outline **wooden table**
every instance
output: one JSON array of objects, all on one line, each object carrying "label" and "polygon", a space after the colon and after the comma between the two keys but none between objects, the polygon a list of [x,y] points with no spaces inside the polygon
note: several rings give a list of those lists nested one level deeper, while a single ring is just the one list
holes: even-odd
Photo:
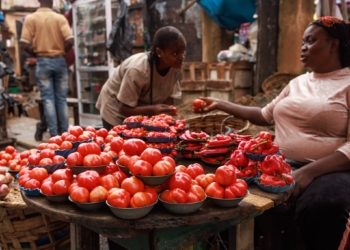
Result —
[{"label": "wooden table", "polygon": [[[228,229],[235,234],[230,245],[235,245],[236,249],[254,249],[254,218],[269,209],[286,201],[292,191],[286,193],[278,194],[267,193],[261,190],[254,184],[249,184],[250,195],[245,198],[238,206],[231,208],[221,208],[215,206],[207,199],[200,210],[192,214],[186,215],[180,215],[172,214],[163,208],[159,201],[147,216],[136,220],[128,220],[120,219],[114,216],[107,206],[103,209],[95,212],[81,210],[74,204],[69,202],[63,203],[57,203],[51,202],[45,197],[39,197],[27,196],[22,193],[23,199],[26,204],[43,214],[61,220],[71,222],[71,235],[72,249],[98,249],[98,233],[113,240],[119,244],[131,249],[139,250],[144,249],[182,249],[197,243],[224,230]],[[205,166],[206,172],[214,172],[216,168]]]}]

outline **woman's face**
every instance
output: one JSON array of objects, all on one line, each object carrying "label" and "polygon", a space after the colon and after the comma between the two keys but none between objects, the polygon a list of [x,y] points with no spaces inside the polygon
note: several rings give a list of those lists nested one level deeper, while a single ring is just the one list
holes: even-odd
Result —
[{"label": "woman's face", "polygon": [[331,60],[334,55],[334,52],[332,48],[332,44],[333,40],[322,27],[315,25],[311,25],[305,30],[302,41],[301,54],[300,60],[306,68],[310,68],[312,70],[317,73],[326,73],[329,63],[335,60]]},{"label": "woman's face", "polygon": [[173,42],[170,43],[169,46],[164,49],[157,48],[156,50],[158,57],[159,55],[160,64],[163,66],[179,69],[182,67],[186,54],[186,43],[183,37],[179,37],[177,41]]}]

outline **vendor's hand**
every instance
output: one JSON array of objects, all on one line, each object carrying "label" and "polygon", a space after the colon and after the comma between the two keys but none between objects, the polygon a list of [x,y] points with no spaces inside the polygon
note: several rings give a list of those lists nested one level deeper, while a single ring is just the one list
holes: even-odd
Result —
[{"label": "vendor's hand", "polygon": [[200,111],[204,112],[208,112],[216,109],[217,108],[217,104],[219,100],[215,98],[209,97],[200,97],[198,98],[204,101],[204,105]]},{"label": "vendor's hand", "polygon": [[169,114],[173,114],[176,109],[174,106],[163,104],[156,104],[158,105],[154,105],[154,110],[155,115],[162,114],[162,113]]},{"label": "vendor's hand", "polygon": [[292,203],[296,203],[295,202],[297,199],[305,190],[310,184],[313,180],[313,178],[307,173],[305,173],[305,169],[301,168],[292,172],[293,179],[295,180],[295,185],[293,193],[290,198]]}]

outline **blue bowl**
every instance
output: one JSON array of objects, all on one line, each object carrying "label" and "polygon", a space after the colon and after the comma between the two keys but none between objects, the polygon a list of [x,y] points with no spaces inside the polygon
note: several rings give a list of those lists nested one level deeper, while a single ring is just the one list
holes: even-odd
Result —
[{"label": "blue bowl", "polygon": [[141,122],[124,122],[123,124],[127,126],[129,129],[136,128],[141,128]]},{"label": "blue bowl", "polygon": [[[250,159],[254,161],[260,162],[264,161],[264,160],[269,154],[255,154],[251,153],[245,152],[245,155]],[[277,152],[276,154],[280,155],[281,153],[281,151]],[[270,154],[271,155],[272,155],[274,154]]]},{"label": "blue bowl", "polygon": [[73,146],[73,148],[77,148],[81,143],[85,143],[92,142],[94,139],[94,137],[90,138],[89,140],[85,141],[80,141],[72,142]]},{"label": "blue bowl", "polygon": [[145,137],[143,138],[149,142],[162,143],[171,142],[175,141],[176,137],[163,138],[151,137]]},{"label": "blue bowl", "polygon": [[62,168],[63,166],[64,168],[65,162],[65,161],[59,164],[46,165],[44,166],[40,165],[36,165],[28,164],[28,167],[32,169],[37,167],[41,168],[45,168],[46,169],[48,173],[52,173],[57,170]]},{"label": "blue bowl", "polygon": [[31,196],[42,196],[42,195],[39,188],[33,189],[24,188],[23,186],[20,186],[20,188],[26,195]]},{"label": "blue bowl", "polygon": [[163,132],[168,131],[171,129],[168,127],[158,127],[145,124],[142,124],[142,125],[146,130],[153,131],[159,131]]},{"label": "blue bowl", "polygon": [[57,155],[64,156],[62,157],[67,158],[69,154],[73,153],[74,151],[75,153],[76,148],[73,148],[69,150],[55,150],[55,154]]},{"label": "blue bowl", "polygon": [[256,178],[254,177],[242,177],[237,179],[242,179],[243,180],[248,184],[249,184],[255,181]]},{"label": "blue bowl", "polygon": [[256,178],[254,181],[258,186],[258,187],[264,191],[271,193],[281,193],[286,192],[295,186],[295,181],[290,185],[282,186],[278,186],[266,185],[259,183],[259,182]]}]

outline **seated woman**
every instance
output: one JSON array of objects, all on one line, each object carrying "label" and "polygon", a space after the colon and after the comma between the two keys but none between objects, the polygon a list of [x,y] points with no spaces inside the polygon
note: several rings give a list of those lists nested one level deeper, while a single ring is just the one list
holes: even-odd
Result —
[{"label": "seated woman", "polygon": [[246,119],[257,125],[264,126],[275,125],[276,143],[282,148],[285,155],[288,159],[301,162],[303,166],[293,171],[293,176],[296,182],[295,188],[290,200],[294,205],[294,218],[302,234],[307,249],[338,249],[350,210],[350,83],[350,26],[348,22],[328,16],[320,18],[309,25],[303,35],[300,59],[304,66],[312,71],[293,79],[277,97],[264,108],[240,106],[232,103],[212,98],[201,98],[206,103],[202,110],[204,112],[219,109],[242,119]]}]

